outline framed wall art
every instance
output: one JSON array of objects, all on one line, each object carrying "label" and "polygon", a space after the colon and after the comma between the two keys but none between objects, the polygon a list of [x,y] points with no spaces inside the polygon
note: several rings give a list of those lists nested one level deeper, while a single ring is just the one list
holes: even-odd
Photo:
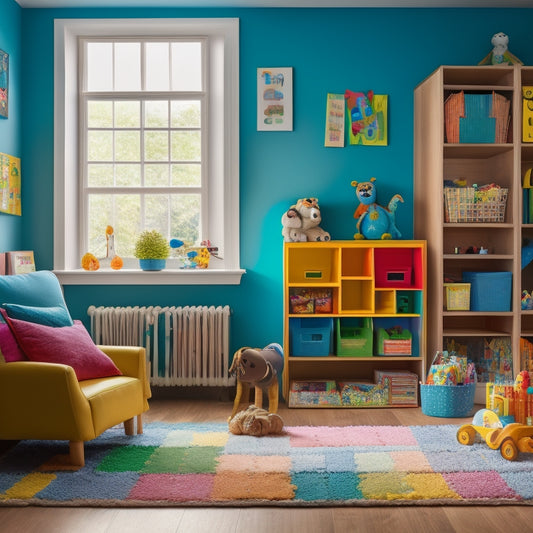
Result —
[{"label": "framed wall art", "polygon": [[8,118],[8,93],[9,71],[9,55],[4,51],[0,49],[0,117]]},{"label": "framed wall art", "polygon": [[292,131],[293,127],[293,96],[292,67],[285,68],[257,68],[257,131]]}]

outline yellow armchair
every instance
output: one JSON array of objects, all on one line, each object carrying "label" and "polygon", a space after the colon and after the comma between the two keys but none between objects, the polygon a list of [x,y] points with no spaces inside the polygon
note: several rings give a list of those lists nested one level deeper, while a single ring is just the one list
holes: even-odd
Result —
[{"label": "yellow armchair", "polygon": [[[93,439],[112,426],[123,423],[126,434],[133,436],[137,419],[137,434],[142,433],[142,414],[149,409],[148,400],[151,395],[146,369],[145,349],[141,347],[98,346],[111,358],[123,375],[79,380],[73,367],[66,364],[25,360],[9,362],[0,362],[0,439],[7,440],[39,439],[44,440],[68,440],[70,444],[70,462],[74,465],[84,466],[84,442]],[[5,289],[18,278],[33,276],[32,280],[16,280],[16,289],[37,281],[42,287],[42,281],[56,283],[64,303],[59,283],[51,272],[41,271],[29,274],[0,277],[0,305],[6,306],[6,297],[11,299],[15,294]],[[23,299],[25,307],[31,305],[28,299]]]}]

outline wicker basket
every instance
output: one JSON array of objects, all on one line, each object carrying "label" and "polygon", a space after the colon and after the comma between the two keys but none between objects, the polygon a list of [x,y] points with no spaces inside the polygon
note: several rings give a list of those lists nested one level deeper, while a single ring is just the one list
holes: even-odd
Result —
[{"label": "wicker basket", "polygon": [[471,187],[444,187],[444,193],[445,215],[445,222],[504,222],[506,204],[508,192],[508,188],[495,188],[485,191],[481,191]]},{"label": "wicker basket", "polygon": [[474,400],[476,388],[475,382],[470,384],[458,385],[454,386],[450,385],[430,385],[424,384],[420,385],[421,405],[423,414],[435,417],[467,417],[474,407]]}]

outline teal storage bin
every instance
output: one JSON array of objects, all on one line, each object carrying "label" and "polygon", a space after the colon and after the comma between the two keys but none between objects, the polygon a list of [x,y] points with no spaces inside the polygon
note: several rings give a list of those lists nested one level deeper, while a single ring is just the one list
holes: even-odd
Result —
[{"label": "teal storage bin", "polygon": [[318,356],[326,356],[330,355],[331,351],[333,328],[333,318],[291,318],[289,321],[290,351],[290,355],[295,356],[311,357]]},{"label": "teal storage bin", "polygon": [[471,284],[470,295],[470,311],[499,311],[501,312],[511,311],[512,277],[512,272],[463,272],[463,281]]},{"label": "teal storage bin", "polygon": [[432,385],[424,384],[420,385],[421,407],[424,415],[436,417],[467,417],[474,408],[474,401],[476,386],[475,382],[469,384],[452,386],[440,385]]}]

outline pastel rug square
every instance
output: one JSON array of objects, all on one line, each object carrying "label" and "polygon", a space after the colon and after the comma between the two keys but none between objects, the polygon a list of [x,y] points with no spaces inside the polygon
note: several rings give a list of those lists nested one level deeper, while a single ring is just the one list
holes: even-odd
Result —
[{"label": "pastel rug square", "polygon": [[353,450],[352,448],[314,448],[296,448],[292,449],[290,454],[292,461],[292,472],[317,470],[318,471],[336,472],[355,471],[355,464]]},{"label": "pastel rug square", "polygon": [[292,484],[290,475],[282,473],[272,473],[258,472],[254,473],[246,472],[224,472],[215,476],[213,487],[212,496],[213,500],[261,500],[265,499],[272,500],[288,500],[293,498],[295,488]]},{"label": "pastel rug square", "polygon": [[457,440],[456,434],[458,430],[458,426],[448,425],[441,425],[437,426],[414,426],[410,428],[413,435],[422,451],[440,451],[444,450],[453,451],[460,451],[463,446]]},{"label": "pastel rug square", "polygon": [[493,472],[466,472],[446,473],[442,475],[450,487],[462,497],[466,499],[474,499],[478,498],[483,499],[491,498],[504,499],[510,499],[515,500],[520,498],[498,473]]},{"label": "pastel rug square", "polygon": [[468,461],[459,461],[458,456],[460,452],[464,452],[464,445],[458,451],[425,452],[427,460],[435,472],[475,471],[486,471],[493,470],[494,466],[491,466],[491,456],[495,455],[495,452],[487,447],[478,450],[472,449],[469,450]]},{"label": "pastel rug square", "polygon": [[327,472],[322,473],[314,472],[298,472],[293,474],[293,481],[296,487],[295,499],[305,501],[328,500],[345,500],[362,499],[362,495],[357,486],[359,480],[357,475],[353,472]]},{"label": "pastel rug square", "polygon": [[526,499],[533,499],[533,484],[530,472],[506,472],[500,474],[502,478],[511,489],[518,494],[521,498]]},{"label": "pastel rug square", "polygon": [[285,435],[274,436],[256,437],[245,435],[234,435],[230,435],[224,448],[224,454],[246,454],[266,456],[271,455],[288,455],[290,448],[290,444],[289,437]]},{"label": "pastel rug square", "polygon": [[158,447],[151,446],[127,446],[113,449],[110,453],[105,456],[96,469],[98,471],[113,472],[138,471],[142,469],[147,461]]},{"label": "pastel rug square", "polygon": [[83,499],[96,500],[123,499],[127,497],[128,493],[138,480],[139,474],[135,472],[115,472],[111,474],[104,472],[94,472],[83,469],[76,472],[62,472],[56,473],[57,478],[38,494],[40,498],[60,501],[83,500]]},{"label": "pastel rug square", "polygon": [[283,456],[269,456],[266,458],[255,455],[235,455],[223,455],[219,457],[218,464],[216,468],[216,474],[222,474],[225,472],[238,472],[275,473],[275,472],[288,474],[291,469],[291,458]]},{"label": "pastel rug square", "polygon": [[224,447],[228,441],[229,435],[227,430],[224,432],[195,432],[191,444],[193,446],[199,446]]},{"label": "pastel rug square", "polygon": [[194,436],[194,431],[188,430],[173,430],[168,433],[162,444],[163,447],[185,447],[190,446]]},{"label": "pastel rug square", "polygon": [[365,452],[363,453],[355,453],[354,456],[357,472],[389,472],[394,470],[394,462],[391,456],[388,452]]},{"label": "pastel rug square", "polygon": [[196,501],[210,501],[214,478],[213,474],[147,474],[141,476],[138,481],[128,494],[127,500],[154,501],[169,501],[182,502],[195,500]]},{"label": "pastel rug square", "polygon": [[46,488],[50,483],[56,479],[55,474],[39,473],[32,473],[22,477],[9,475],[0,477],[7,478],[2,480],[4,482],[9,482],[9,485],[5,486],[1,482],[0,487],[1,487],[0,500],[15,499],[19,499],[24,500],[33,498],[37,494]]},{"label": "pastel rug square", "polygon": [[217,459],[223,449],[219,447],[206,447],[177,448],[161,447],[154,451],[154,452],[141,471],[143,473],[179,473],[183,474],[192,473],[214,473],[216,469]]},{"label": "pastel rug square", "polygon": [[311,471],[326,472],[326,458],[324,454],[319,452],[315,453],[310,452],[305,449],[298,449],[296,450],[292,450],[290,455],[292,464],[291,472],[302,472]]},{"label": "pastel rug square", "polygon": [[433,471],[428,461],[423,452],[419,451],[391,451],[390,456],[393,462],[393,469],[397,471],[410,472],[431,472]]}]

